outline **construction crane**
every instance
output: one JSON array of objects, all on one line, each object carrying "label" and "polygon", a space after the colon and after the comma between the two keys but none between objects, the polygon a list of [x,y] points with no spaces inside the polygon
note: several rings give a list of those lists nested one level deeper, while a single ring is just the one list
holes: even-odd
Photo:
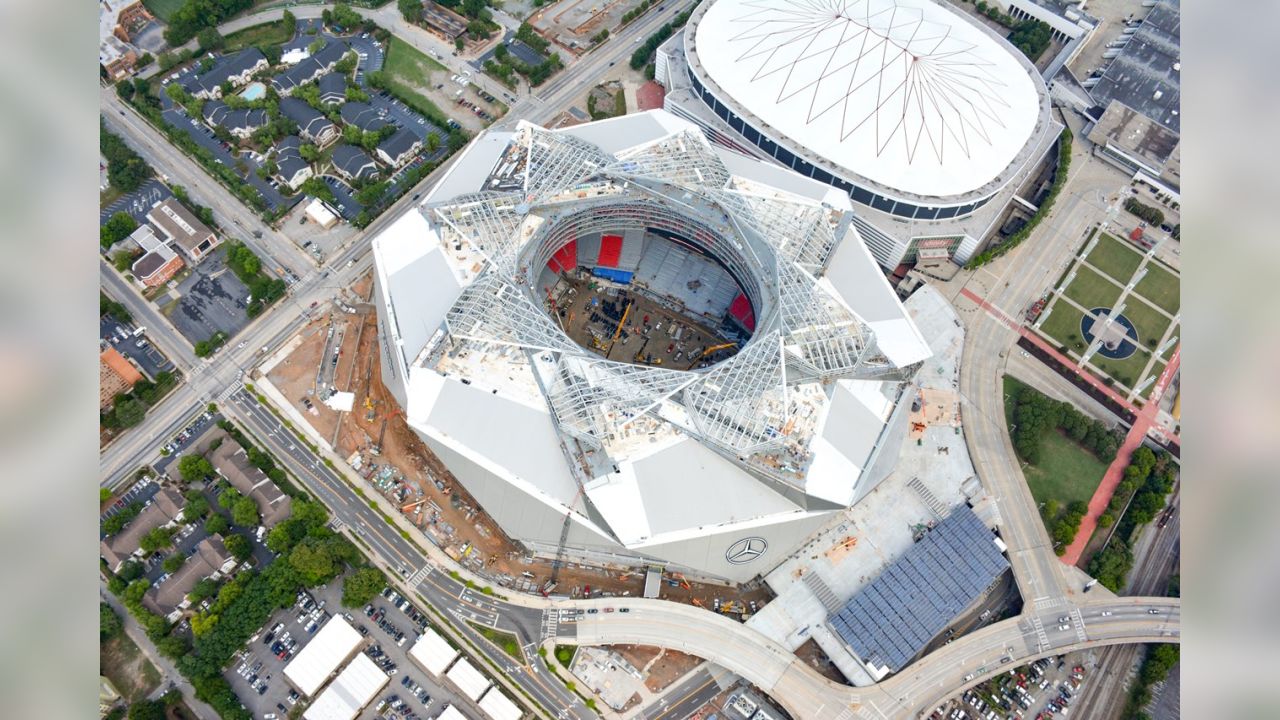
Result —
[{"label": "construction crane", "polygon": [[583,486],[579,484],[578,489],[566,512],[557,548],[556,556],[553,562],[552,569],[548,584],[553,586],[557,583],[559,570],[562,566],[564,553],[571,524],[573,511],[572,508],[583,494],[584,490]]},{"label": "construction crane", "polygon": [[634,303],[629,302],[617,325],[604,358],[608,359],[612,349],[618,338],[624,326],[630,311]]},{"label": "construction crane", "polygon": [[711,346],[705,349],[702,352],[694,354],[691,358],[689,369],[692,369],[700,359],[707,357],[719,351],[737,346],[737,343],[731,342]]},{"label": "construction crane", "polygon": [[383,418],[377,442],[370,451],[374,455],[380,454],[382,448],[385,435],[385,431],[390,418],[403,414],[402,408],[398,408],[383,416]]}]

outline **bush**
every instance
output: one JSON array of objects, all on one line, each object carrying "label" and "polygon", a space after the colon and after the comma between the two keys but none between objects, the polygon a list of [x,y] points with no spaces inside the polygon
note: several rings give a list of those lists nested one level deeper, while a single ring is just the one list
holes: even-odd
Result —
[{"label": "bush", "polygon": [[1149,225],[1158,227],[1163,224],[1165,219],[1162,211],[1157,208],[1146,205],[1130,195],[1125,201],[1124,206],[1127,211],[1147,222]]},{"label": "bush", "polygon": [[133,192],[154,174],[152,168],[119,137],[107,130],[105,123],[100,121],[100,150],[108,165],[108,182],[123,193]]},{"label": "bush", "polygon": [[1025,240],[1051,209],[1066,180],[1070,165],[1072,142],[1072,136],[1069,129],[1064,128],[1060,136],[1058,152],[1058,166],[1049,192],[1031,219],[1020,229],[1003,242],[972,258],[966,263],[965,268],[971,270],[986,264],[1007,253]]},{"label": "bush", "polygon": [[120,634],[123,628],[122,622],[120,618],[111,607],[111,606],[104,602],[100,602],[100,642],[105,642]]}]

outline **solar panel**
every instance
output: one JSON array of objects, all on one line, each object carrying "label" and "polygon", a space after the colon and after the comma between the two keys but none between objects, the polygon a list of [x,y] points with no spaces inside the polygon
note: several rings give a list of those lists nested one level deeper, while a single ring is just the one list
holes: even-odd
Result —
[{"label": "solar panel", "polygon": [[950,623],[953,618],[980,597],[1009,567],[1009,563],[996,546],[992,534],[968,505],[961,505],[828,619],[829,626],[860,657],[873,664],[887,666],[895,672],[901,669]]}]

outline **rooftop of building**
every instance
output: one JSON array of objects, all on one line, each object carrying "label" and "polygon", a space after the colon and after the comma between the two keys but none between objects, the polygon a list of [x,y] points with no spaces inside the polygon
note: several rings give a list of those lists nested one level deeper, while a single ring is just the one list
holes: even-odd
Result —
[{"label": "rooftop of building", "polygon": [[887,189],[889,196],[944,199],[989,194],[1021,156],[1048,119],[1047,91],[1036,70],[1019,52],[983,24],[934,0],[872,0],[839,10],[775,0],[719,0],[699,6],[684,33],[687,60],[699,75],[712,82],[721,101],[731,98],[736,112],[761,129],[811,153],[814,164],[828,163]]},{"label": "rooftop of building", "polygon": [[1107,67],[1101,80],[1090,92],[1100,107],[1107,107],[1113,99],[1177,133],[1180,131],[1180,8],[1178,0],[1159,0],[1140,24],[1137,30]]}]

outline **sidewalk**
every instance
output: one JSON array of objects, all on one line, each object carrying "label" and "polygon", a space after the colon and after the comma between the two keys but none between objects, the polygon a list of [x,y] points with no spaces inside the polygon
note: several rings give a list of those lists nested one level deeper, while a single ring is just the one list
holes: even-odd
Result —
[{"label": "sidewalk", "polygon": [[188,681],[178,672],[174,663],[160,654],[136,620],[115,596],[106,589],[105,582],[100,579],[100,599],[110,605],[121,618],[125,632],[147,658],[161,672],[161,683],[151,695],[149,699],[157,699],[170,689],[171,684],[180,691],[187,706],[200,718],[207,720],[215,720],[219,717],[213,708],[195,697],[194,690]]}]

